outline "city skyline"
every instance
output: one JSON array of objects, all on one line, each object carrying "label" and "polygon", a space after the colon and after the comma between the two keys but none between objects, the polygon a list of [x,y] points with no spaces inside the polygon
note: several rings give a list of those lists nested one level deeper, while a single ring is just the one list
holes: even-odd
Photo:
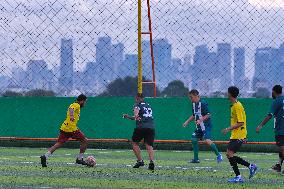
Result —
[{"label": "city skyline", "polygon": [[[117,43],[122,40],[127,52],[135,53],[136,49],[137,14],[135,1],[126,1],[120,0],[109,2],[103,0],[93,1],[86,0],[78,2],[74,1],[52,0],[46,1],[4,0],[1,11],[3,17],[0,21],[2,26],[0,39],[1,65],[6,67],[4,74],[10,74],[13,66],[23,67],[30,59],[45,59],[49,68],[54,67],[60,64],[59,53],[60,46],[56,45],[60,39],[64,37],[74,39],[74,51],[80,51],[74,62],[74,68],[79,71],[83,70],[89,59],[95,56],[95,43],[98,38],[108,34]],[[166,38],[174,47],[172,53],[173,58],[183,57],[189,52],[193,52],[195,46],[207,44],[210,50],[216,50],[215,44],[227,42],[234,46],[242,46],[246,48],[246,74],[250,79],[254,74],[254,52],[256,48],[268,46],[276,48],[284,39],[283,35],[284,29],[283,24],[284,10],[283,4],[276,2],[268,2],[253,0],[222,1],[218,0],[210,1],[204,0],[200,1],[184,0],[179,1],[167,0],[151,2],[152,7],[153,35],[155,39]],[[144,20],[142,25],[144,30],[147,26]],[[144,6],[143,12],[147,11]]]},{"label": "city skyline", "polygon": [[[284,66],[284,42],[277,48],[265,47],[256,49],[255,56],[255,61],[257,68],[254,76],[252,80],[248,79],[245,74],[245,57],[246,49],[243,47],[233,47],[228,43],[217,43],[217,51],[210,50],[206,44],[195,47],[195,52],[180,58],[175,58],[171,56],[172,52],[172,46],[167,39],[159,39],[153,41],[156,70],[157,84],[160,89],[164,89],[168,83],[174,80],[182,80],[188,88],[198,88],[204,94],[209,95],[218,91],[225,91],[227,87],[233,84],[241,87],[245,92],[262,87],[268,88],[278,81],[284,83],[279,76],[283,73],[277,73],[279,67]],[[27,65],[27,69],[14,69],[10,84],[5,87],[29,89],[40,89],[53,90],[58,94],[68,96],[74,90],[86,92],[96,95],[102,93],[110,82],[120,77],[133,76],[137,76],[137,54],[130,54],[124,51],[124,43],[113,43],[109,35],[98,39],[96,45],[96,54],[98,55],[88,62],[86,68],[82,71],[76,71],[73,66],[74,59],[73,48],[74,44],[72,39],[61,39],[61,49],[60,57],[61,61],[60,66],[53,69],[48,69],[46,60],[30,60]],[[150,57],[149,41],[143,39],[142,44],[143,55],[142,60],[144,66],[143,75],[149,79],[149,75],[151,62]],[[250,88],[250,82],[252,82],[252,88]]]}]

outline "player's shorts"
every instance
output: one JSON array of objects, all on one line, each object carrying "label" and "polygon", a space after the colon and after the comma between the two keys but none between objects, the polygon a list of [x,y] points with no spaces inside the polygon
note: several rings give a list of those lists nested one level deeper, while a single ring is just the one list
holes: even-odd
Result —
[{"label": "player's shorts", "polygon": [[275,137],[276,145],[280,147],[284,146],[284,135],[276,135]]},{"label": "player's shorts", "polygon": [[79,130],[77,130],[73,132],[65,132],[61,130],[60,129],[60,133],[57,141],[63,143],[64,143],[70,139],[70,138],[74,139],[78,141],[82,141],[86,139],[85,135]]},{"label": "player's shorts", "polygon": [[242,145],[242,144],[246,143],[246,140],[244,139],[230,139],[227,149],[236,153],[238,151],[239,151]]},{"label": "player's shorts", "polygon": [[144,143],[149,144],[147,145],[153,146],[155,135],[155,131],[154,129],[146,128],[135,128],[132,136],[132,141],[135,142],[139,142],[143,140],[144,138]]},{"label": "player's shorts", "polygon": [[192,135],[192,139],[204,140],[209,139],[211,140],[212,137],[211,132],[211,127],[207,127],[206,126],[205,131],[199,130],[195,130]]}]

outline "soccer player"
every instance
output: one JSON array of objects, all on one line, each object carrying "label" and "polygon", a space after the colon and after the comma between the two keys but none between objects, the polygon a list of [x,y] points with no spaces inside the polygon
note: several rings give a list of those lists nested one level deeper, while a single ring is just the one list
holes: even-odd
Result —
[{"label": "soccer player", "polygon": [[[278,85],[275,85],[272,90],[272,96],[274,100],[273,102],[269,113],[256,129],[256,132],[259,133],[263,126],[273,117],[274,117],[274,128],[276,144],[279,148],[279,162],[271,168],[277,172],[281,172],[281,168],[283,163],[284,157],[284,97],[282,94],[282,86]],[[282,175],[284,176],[284,171],[283,169]]]},{"label": "soccer player", "polygon": [[257,170],[257,166],[255,164],[251,164],[246,161],[240,157],[236,156],[235,153],[241,148],[242,144],[246,142],[247,133],[246,122],[246,114],[244,108],[241,103],[237,100],[237,98],[239,94],[239,90],[237,87],[233,86],[228,88],[228,97],[231,103],[231,126],[222,130],[223,133],[226,134],[230,131],[231,131],[231,135],[226,154],[231,166],[232,166],[234,172],[236,176],[236,177],[233,178],[228,180],[228,182],[233,183],[240,183],[244,182],[244,180],[240,173],[238,166],[238,164],[240,164],[249,168],[250,174],[249,178],[252,178],[255,174]]},{"label": "soccer player", "polygon": [[211,147],[211,148],[217,157],[217,162],[219,163],[223,160],[222,156],[219,152],[217,147],[211,139],[211,128],[212,130],[211,115],[208,106],[207,102],[206,102],[200,98],[199,93],[197,90],[194,89],[190,91],[188,95],[192,103],[192,115],[187,119],[183,125],[183,127],[186,127],[191,121],[195,121],[196,127],[195,131],[192,135],[192,142],[194,154],[194,158],[189,162],[192,163],[200,163],[200,161],[198,155],[199,148],[198,145],[198,140],[202,140],[204,139],[206,144]]},{"label": "soccer player", "polygon": [[42,167],[47,167],[47,160],[51,155],[53,152],[59,148],[70,138],[78,140],[81,143],[80,148],[80,152],[78,156],[77,155],[76,163],[79,164],[84,165],[88,165],[84,160],[83,155],[86,150],[87,146],[87,139],[82,132],[78,129],[77,124],[79,120],[80,114],[80,110],[85,104],[88,98],[84,95],[82,94],[77,97],[77,98],[75,102],[70,105],[67,111],[67,115],[66,119],[61,126],[60,131],[60,133],[57,141],[55,145],[54,145],[50,148],[48,150],[45,154],[40,157]]},{"label": "soccer player", "polygon": [[144,96],[140,93],[139,92],[135,98],[135,103],[133,111],[135,116],[131,116],[127,114],[123,114],[123,118],[136,121],[136,127],[134,130],[132,138],[132,144],[134,153],[137,159],[137,161],[133,168],[138,168],[142,166],[144,166],[144,162],[142,158],[139,143],[143,139],[148,153],[150,162],[148,168],[150,170],[154,171],[154,154],[153,145],[155,134],[155,128],[154,119],[152,113],[152,109],[149,104],[144,101]]}]

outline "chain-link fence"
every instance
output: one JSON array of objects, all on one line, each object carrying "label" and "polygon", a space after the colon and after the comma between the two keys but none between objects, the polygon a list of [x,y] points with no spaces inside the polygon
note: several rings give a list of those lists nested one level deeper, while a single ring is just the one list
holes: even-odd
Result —
[{"label": "chain-link fence", "polygon": [[[137,60],[137,0],[13,0],[3,0],[0,5],[1,14],[0,23],[0,66],[1,70],[0,91],[4,96],[45,94],[61,96],[72,96],[82,93],[94,96],[128,96],[136,93]],[[270,94],[269,90],[275,84],[284,84],[284,0],[151,0],[151,5],[154,58],[155,62],[158,92],[158,96],[180,96],[184,95],[185,88],[197,88],[205,96],[222,96],[229,85],[240,86],[243,97],[255,96],[264,97]],[[150,79],[152,72],[151,68],[150,45],[147,35],[142,42],[142,56],[144,81]],[[143,0],[143,18],[142,27],[144,31],[148,31],[148,24],[146,0]],[[145,85],[144,90],[148,95],[152,95],[152,85]]]}]

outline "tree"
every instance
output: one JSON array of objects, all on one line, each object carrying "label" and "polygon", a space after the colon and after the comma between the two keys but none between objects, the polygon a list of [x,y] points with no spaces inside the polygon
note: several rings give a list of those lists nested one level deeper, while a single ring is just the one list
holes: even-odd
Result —
[{"label": "tree", "polygon": [[[124,78],[119,78],[111,82],[107,87],[105,91],[101,94],[98,96],[135,96],[137,93],[137,77],[134,77],[128,76]],[[145,84],[147,85],[143,85],[143,92],[144,96],[153,96],[154,93],[152,84]],[[160,93],[160,92],[157,87],[157,97]],[[143,78],[143,81],[145,81],[145,78]]]},{"label": "tree", "polygon": [[23,96],[23,94],[18,92],[12,91],[6,91],[1,95],[4,97],[18,97]]},{"label": "tree", "polygon": [[50,96],[55,96],[55,93],[53,91],[40,89],[34,89],[36,90],[31,90],[26,93],[26,96],[47,96],[52,97]]},{"label": "tree", "polygon": [[270,91],[266,88],[258,88],[256,92],[254,93],[253,97],[260,98],[269,98],[270,96]]},{"label": "tree", "polygon": [[188,92],[188,88],[186,87],[185,87],[183,82],[179,80],[175,80],[171,82],[170,82],[167,87],[166,87],[162,93],[162,96],[167,97],[181,97],[186,96]]}]

